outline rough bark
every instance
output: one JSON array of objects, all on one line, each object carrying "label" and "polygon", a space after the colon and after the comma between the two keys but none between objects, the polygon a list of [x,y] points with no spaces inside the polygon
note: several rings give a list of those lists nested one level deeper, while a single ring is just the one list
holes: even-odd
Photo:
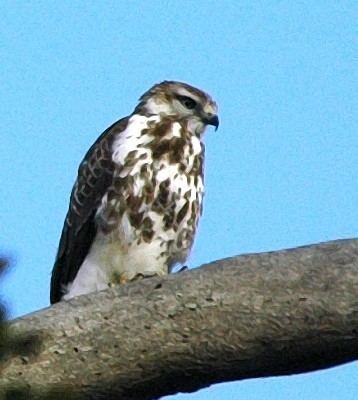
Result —
[{"label": "rough bark", "polygon": [[40,336],[42,342],[35,356],[10,356],[3,368],[0,380],[0,387],[24,385],[30,390],[62,390],[67,387],[88,399],[152,399],[181,391],[194,391],[214,383],[248,378],[283,375],[311,371],[358,359],[358,239],[331,242],[282,251],[238,256],[211,263],[200,268],[162,278],[153,278],[76,298],[69,302],[63,302],[11,322],[8,329],[11,336],[16,332]]}]

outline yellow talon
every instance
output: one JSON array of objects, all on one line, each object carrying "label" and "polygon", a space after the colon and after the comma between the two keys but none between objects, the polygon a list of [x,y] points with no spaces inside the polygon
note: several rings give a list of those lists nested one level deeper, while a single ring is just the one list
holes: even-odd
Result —
[{"label": "yellow talon", "polygon": [[115,286],[119,284],[124,284],[128,283],[128,279],[124,276],[120,274],[117,273],[113,273],[110,280],[109,285],[109,287],[111,287]]},{"label": "yellow talon", "polygon": [[132,279],[128,279],[125,275],[121,274],[114,273],[111,278],[111,280],[109,283],[109,287],[112,287],[119,284],[126,284],[132,281],[135,281],[140,280],[144,278],[144,275],[140,273],[136,274]]}]

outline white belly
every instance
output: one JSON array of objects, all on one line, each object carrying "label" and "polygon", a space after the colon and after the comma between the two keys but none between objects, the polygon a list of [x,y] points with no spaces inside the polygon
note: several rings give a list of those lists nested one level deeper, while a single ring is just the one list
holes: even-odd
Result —
[{"label": "white belly", "polygon": [[[176,263],[184,262],[189,254],[200,212],[203,195],[203,184],[202,179],[195,166],[202,151],[202,145],[197,137],[192,137],[183,147],[180,154],[183,158],[176,162],[167,155],[157,158],[153,156],[153,149],[146,145],[151,142],[150,133],[141,136],[140,132],[144,123],[142,119],[137,117],[114,143],[112,160],[120,166],[114,175],[112,189],[104,197],[96,216],[98,230],[94,241],[74,280],[67,288],[66,299],[82,294],[105,289],[115,278],[129,281],[138,276],[166,275]],[[174,122],[173,129],[163,139],[179,137],[180,125]],[[127,162],[130,153],[135,160],[134,164]],[[148,189],[152,184],[153,188]],[[183,159],[185,164],[183,169]]]},{"label": "white belly", "polygon": [[65,300],[79,295],[106,289],[111,283],[123,281],[130,281],[140,274],[144,277],[156,275],[164,275],[168,273],[168,268],[158,255],[160,254],[160,240],[156,239],[149,243],[143,243],[126,247],[118,240],[109,241],[98,233],[89,253],[79,269],[75,279],[67,288],[67,293],[64,297]]}]

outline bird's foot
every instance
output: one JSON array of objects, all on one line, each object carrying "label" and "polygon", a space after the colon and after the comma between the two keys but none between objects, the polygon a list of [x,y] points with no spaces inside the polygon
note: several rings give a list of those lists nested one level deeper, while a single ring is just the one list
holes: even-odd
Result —
[{"label": "bird's foot", "polygon": [[113,273],[113,274],[110,281],[108,285],[110,287],[114,287],[114,286],[128,283],[130,281],[127,276],[126,276],[123,274]]},{"label": "bird's foot", "polygon": [[128,274],[122,273],[123,274],[115,273],[113,274],[110,281],[108,285],[109,287],[113,287],[119,284],[121,285],[124,284],[141,280],[145,278],[148,278],[156,276],[161,276],[161,274],[154,272],[150,271],[150,272],[137,273],[133,276],[128,276]]}]

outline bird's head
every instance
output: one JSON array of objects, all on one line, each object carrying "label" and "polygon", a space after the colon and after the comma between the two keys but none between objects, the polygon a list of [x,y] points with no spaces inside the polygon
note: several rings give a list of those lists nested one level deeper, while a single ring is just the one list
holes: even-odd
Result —
[{"label": "bird's head", "polygon": [[140,97],[139,103],[134,112],[146,115],[160,115],[173,117],[179,121],[186,121],[189,130],[197,134],[202,134],[207,125],[213,125],[217,129],[219,125],[219,120],[217,114],[217,105],[208,94],[196,88],[184,83],[173,81],[165,81],[155,85]]}]

